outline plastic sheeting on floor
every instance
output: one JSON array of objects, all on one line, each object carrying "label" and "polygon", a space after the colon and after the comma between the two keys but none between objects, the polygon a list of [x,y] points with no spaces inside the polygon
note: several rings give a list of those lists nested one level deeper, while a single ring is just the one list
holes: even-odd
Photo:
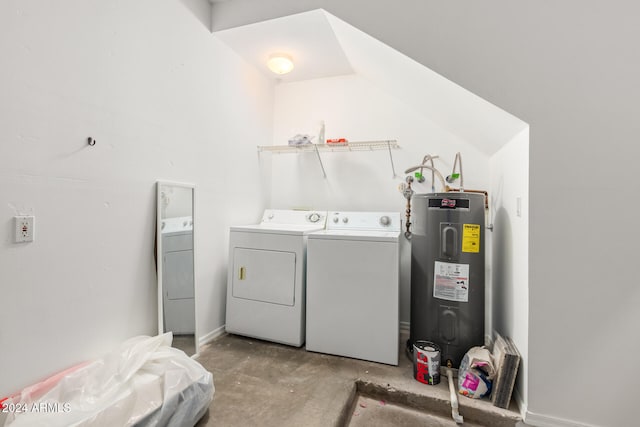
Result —
[{"label": "plastic sheeting on floor", "polygon": [[172,333],[152,337],[141,336],[129,339],[113,352],[98,360],[77,366],[40,383],[33,385],[3,402],[4,408],[11,409],[5,423],[5,427],[36,426],[50,427],[89,426],[193,426],[205,413],[213,398],[214,388],[212,374],[180,350],[171,347]]}]

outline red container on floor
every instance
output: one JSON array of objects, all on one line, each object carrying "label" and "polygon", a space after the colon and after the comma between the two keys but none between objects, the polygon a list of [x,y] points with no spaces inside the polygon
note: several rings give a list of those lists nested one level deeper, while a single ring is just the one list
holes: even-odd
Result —
[{"label": "red container on floor", "polygon": [[423,341],[417,340],[413,345],[413,362],[414,378],[418,381],[425,384],[434,385],[440,383],[440,358],[441,352],[438,345],[429,341]]}]

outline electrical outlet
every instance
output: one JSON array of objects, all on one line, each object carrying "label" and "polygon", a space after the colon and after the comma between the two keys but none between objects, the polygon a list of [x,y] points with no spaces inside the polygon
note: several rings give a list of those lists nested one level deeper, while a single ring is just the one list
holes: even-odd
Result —
[{"label": "electrical outlet", "polygon": [[34,236],[35,216],[15,216],[15,242],[18,243],[26,242],[30,242],[34,241]]}]

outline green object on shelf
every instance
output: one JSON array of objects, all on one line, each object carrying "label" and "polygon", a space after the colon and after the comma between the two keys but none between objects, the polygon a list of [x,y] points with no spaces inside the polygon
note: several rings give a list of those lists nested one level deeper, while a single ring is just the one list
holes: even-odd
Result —
[{"label": "green object on shelf", "polygon": [[455,173],[451,175],[451,178],[454,179],[454,180],[459,178],[460,176],[460,174],[459,173]]}]

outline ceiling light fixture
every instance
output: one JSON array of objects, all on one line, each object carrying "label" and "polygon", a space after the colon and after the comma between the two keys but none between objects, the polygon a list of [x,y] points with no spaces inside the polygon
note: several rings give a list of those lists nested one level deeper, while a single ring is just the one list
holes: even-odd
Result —
[{"label": "ceiling light fixture", "polygon": [[277,53],[270,55],[270,56],[267,62],[269,69],[276,74],[282,75],[290,72],[294,67],[292,59],[290,55],[282,53]]}]

